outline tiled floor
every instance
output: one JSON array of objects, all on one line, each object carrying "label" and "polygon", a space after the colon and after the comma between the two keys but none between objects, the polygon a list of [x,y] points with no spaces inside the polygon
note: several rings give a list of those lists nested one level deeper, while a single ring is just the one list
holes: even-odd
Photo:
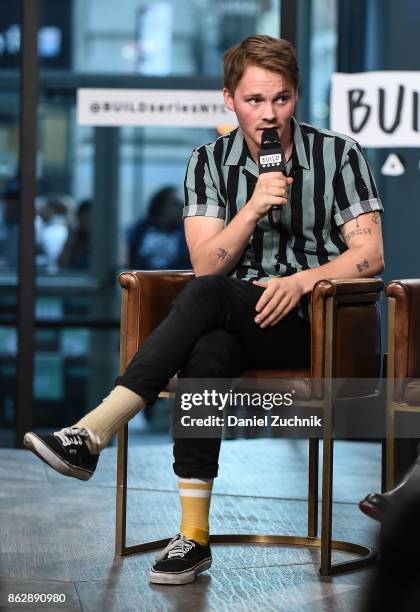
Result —
[{"label": "tiled floor", "polygon": [[[365,570],[323,579],[318,575],[319,553],[313,549],[252,545],[214,545],[213,566],[194,583],[180,587],[149,585],[147,578],[154,552],[114,560],[115,480],[115,447],[103,451],[95,476],[87,483],[61,477],[26,451],[0,449],[0,610],[41,609],[35,605],[21,604],[17,607],[7,603],[8,593],[27,593],[66,594],[66,603],[43,604],[43,609],[86,611],[214,611],[239,612],[258,611],[357,612],[359,599],[369,572]],[[274,533],[305,534],[307,471],[307,443],[299,440],[237,440],[224,442],[221,455],[221,474],[215,482],[210,521],[213,533]],[[176,479],[172,471],[172,453],[170,443],[137,444],[131,439],[129,455],[128,544],[171,536],[178,531],[179,507]],[[373,545],[377,532],[376,525],[358,511],[356,502],[369,491],[380,488],[380,446],[373,443],[335,442],[334,537]],[[339,559],[348,558],[343,552]]]}]

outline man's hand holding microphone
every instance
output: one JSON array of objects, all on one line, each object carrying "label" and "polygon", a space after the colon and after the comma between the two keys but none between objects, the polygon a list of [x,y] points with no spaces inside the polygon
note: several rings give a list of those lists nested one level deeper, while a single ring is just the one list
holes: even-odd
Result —
[{"label": "man's hand holding microphone", "polygon": [[293,179],[282,174],[278,171],[274,173],[261,174],[258,179],[254,192],[247,205],[255,212],[258,221],[270,212],[273,206],[282,206],[287,203],[288,193],[288,187],[293,183]]},{"label": "man's hand holding microphone", "polygon": [[259,175],[253,195],[248,202],[248,206],[254,210],[258,220],[268,214],[274,219],[275,211],[279,211],[281,206],[287,204],[289,185],[293,184],[293,179],[287,176],[285,158],[276,129],[272,128],[267,128],[262,131],[261,146],[258,156]]}]

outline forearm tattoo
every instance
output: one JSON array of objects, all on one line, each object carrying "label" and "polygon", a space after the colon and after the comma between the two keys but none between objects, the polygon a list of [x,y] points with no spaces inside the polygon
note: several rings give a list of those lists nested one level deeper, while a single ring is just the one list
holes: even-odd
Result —
[{"label": "forearm tattoo", "polygon": [[373,223],[378,224],[380,220],[380,213],[376,211],[372,213],[371,219]]},{"label": "forearm tattoo", "polygon": [[224,249],[222,248],[218,248],[217,252],[217,256],[218,258],[222,263],[226,264],[230,262],[232,258],[230,254]]},{"label": "forearm tattoo", "polygon": [[369,234],[373,233],[372,232],[371,228],[359,228],[358,226],[358,228],[344,235],[343,237],[346,243],[347,243],[354,237],[358,235]]},{"label": "forearm tattoo", "polygon": [[364,270],[368,268],[369,268],[369,262],[365,259],[363,262],[356,264],[357,269],[360,273]]}]

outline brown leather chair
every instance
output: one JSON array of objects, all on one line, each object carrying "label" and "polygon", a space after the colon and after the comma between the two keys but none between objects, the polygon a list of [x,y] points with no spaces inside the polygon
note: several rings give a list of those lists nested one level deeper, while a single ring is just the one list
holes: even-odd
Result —
[{"label": "brown leather chair", "polygon": [[[376,554],[373,550],[362,545],[332,540],[332,491],[333,477],[332,400],[320,402],[319,379],[346,378],[378,378],[380,374],[380,327],[378,301],[384,285],[381,279],[340,280],[323,280],[317,283],[312,292],[311,359],[310,368],[306,370],[294,370],[246,371],[241,378],[291,378],[299,380],[299,395],[304,405],[313,407],[322,404],[324,423],[322,482],[322,515],[321,538],[318,537],[318,439],[309,439],[308,528],[308,536],[224,535],[211,535],[211,542],[260,542],[317,547],[321,549],[321,575],[327,575],[361,567],[371,562]],[[132,357],[142,343],[167,314],[172,301],[185,284],[194,278],[193,272],[185,271],[123,272],[118,279],[122,288],[121,336],[120,368],[122,373]],[[128,430],[125,426],[119,433],[118,440],[116,531],[116,556],[132,554],[162,547],[167,543],[166,539],[126,547],[127,459]],[[331,549],[355,552],[359,557],[343,563],[331,564]]]},{"label": "brown leather chair", "polygon": [[392,488],[398,479],[395,458],[395,420],[397,414],[420,412],[420,279],[408,279],[406,280],[394,280],[388,283],[386,289],[388,304],[388,345],[387,368],[387,430],[386,453],[386,490]]}]

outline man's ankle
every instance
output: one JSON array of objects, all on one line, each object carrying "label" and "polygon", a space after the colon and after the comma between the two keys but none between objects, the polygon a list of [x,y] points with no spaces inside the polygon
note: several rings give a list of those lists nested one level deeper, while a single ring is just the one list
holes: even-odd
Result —
[{"label": "man's ankle", "polygon": [[210,536],[208,531],[201,529],[193,528],[195,529],[187,529],[180,532],[188,539],[193,540],[199,544],[204,547],[208,545]]},{"label": "man's ankle", "polygon": [[[83,427],[87,434],[85,437],[85,442],[88,449],[91,454],[95,455],[99,454],[102,449],[101,441],[99,435],[94,432],[89,428]],[[77,425],[74,427],[78,427]]]}]

